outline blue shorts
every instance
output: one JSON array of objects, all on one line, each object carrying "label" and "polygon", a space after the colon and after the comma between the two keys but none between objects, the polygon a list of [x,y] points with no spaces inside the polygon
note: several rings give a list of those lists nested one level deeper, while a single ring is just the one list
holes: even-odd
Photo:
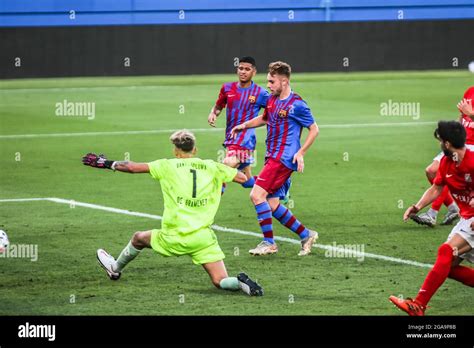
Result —
[{"label": "blue shorts", "polygon": [[288,178],[282,186],[273,193],[268,195],[267,198],[278,198],[281,200],[283,200],[286,196],[291,186],[291,178]]}]

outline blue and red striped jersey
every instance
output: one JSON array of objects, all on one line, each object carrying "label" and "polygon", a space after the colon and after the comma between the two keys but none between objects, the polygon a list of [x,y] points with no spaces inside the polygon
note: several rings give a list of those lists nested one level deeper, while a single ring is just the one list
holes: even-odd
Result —
[{"label": "blue and red striped jersey", "polygon": [[279,160],[287,167],[295,171],[297,170],[297,163],[292,163],[294,156],[301,147],[300,140],[302,129],[303,127],[308,128],[315,123],[311,110],[300,96],[292,92],[285,100],[280,100],[278,96],[271,96],[268,101],[264,113],[263,118],[267,121],[266,158],[270,157]]},{"label": "blue and red striped jersey", "polygon": [[269,94],[265,89],[252,82],[251,86],[244,88],[239,87],[239,82],[232,82],[223,84],[216,102],[216,106],[222,108],[226,107],[226,137],[224,142],[224,146],[234,145],[238,145],[250,150],[254,150],[256,145],[255,129],[246,129],[238,133],[235,139],[231,139],[231,132],[232,128],[244,122],[257,117],[260,109],[266,106]]}]

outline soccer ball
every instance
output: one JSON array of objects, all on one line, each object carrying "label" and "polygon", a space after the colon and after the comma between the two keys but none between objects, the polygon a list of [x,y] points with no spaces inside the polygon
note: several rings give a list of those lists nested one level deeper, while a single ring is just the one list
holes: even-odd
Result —
[{"label": "soccer ball", "polygon": [[7,235],[5,231],[1,230],[0,231],[0,253],[4,253],[6,249],[9,245],[10,243]]},{"label": "soccer ball", "polygon": [[468,68],[471,73],[474,73],[474,61],[473,61],[469,63]]}]

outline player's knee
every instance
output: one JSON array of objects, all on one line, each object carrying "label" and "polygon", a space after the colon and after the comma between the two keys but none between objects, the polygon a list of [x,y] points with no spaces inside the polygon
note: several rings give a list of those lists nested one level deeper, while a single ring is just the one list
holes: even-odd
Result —
[{"label": "player's knee", "polygon": [[262,200],[260,196],[257,192],[254,191],[256,190],[252,190],[250,193],[250,198],[253,203],[254,204],[258,204],[262,202]]},{"label": "player's knee", "polygon": [[133,246],[136,247],[143,247],[143,232],[135,232],[132,237],[132,239],[131,241]]},{"label": "player's knee", "polygon": [[426,175],[429,179],[434,179],[436,176],[437,170],[437,166],[431,165],[427,167],[426,167],[425,171]]}]

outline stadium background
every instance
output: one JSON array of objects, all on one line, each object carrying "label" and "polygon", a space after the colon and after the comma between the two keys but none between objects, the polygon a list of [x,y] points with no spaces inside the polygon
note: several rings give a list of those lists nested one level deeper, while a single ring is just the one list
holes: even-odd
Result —
[{"label": "stadium background", "polygon": [[[455,67],[465,68],[472,58],[474,47],[466,44],[465,38],[471,36],[473,29],[474,5],[471,0],[392,0],[388,1],[316,0],[241,1],[237,4],[215,0],[198,2],[190,0],[170,1],[136,0],[106,1],[30,0],[23,1],[5,0],[0,3],[0,78],[64,76],[155,75],[229,73],[235,58],[245,51],[256,57],[260,69],[275,57],[292,62],[295,71],[304,72],[329,71],[441,69],[453,68],[453,57],[458,58]],[[18,69],[13,62],[17,56],[22,58],[22,68]],[[130,59],[130,66],[123,64],[126,57]],[[349,64],[343,65],[344,57],[349,58]]]}]

